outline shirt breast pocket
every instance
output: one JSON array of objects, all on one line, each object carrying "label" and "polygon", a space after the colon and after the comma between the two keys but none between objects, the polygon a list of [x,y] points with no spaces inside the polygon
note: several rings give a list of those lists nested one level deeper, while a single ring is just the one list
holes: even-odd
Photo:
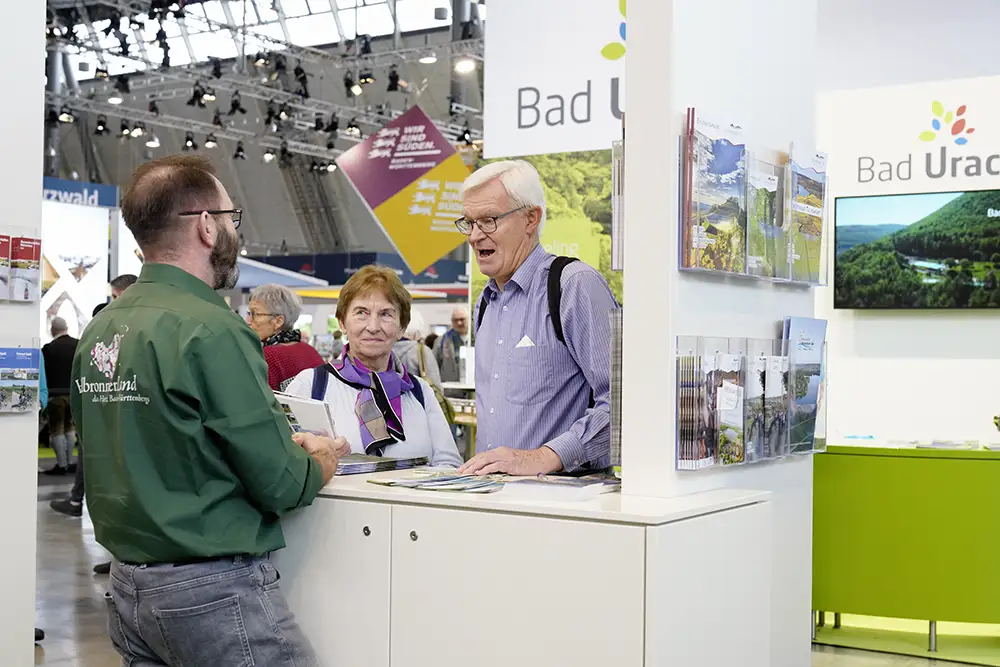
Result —
[{"label": "shirt breast pocket", "polygon": [[557,391],[555,372],[558,361],[558,351],[548,346],[534,346],[525,348],[517,348],[508,356],[505,383],[505,392],[507,400],[511,403],[519,405],[530,405],[550,401]]}]

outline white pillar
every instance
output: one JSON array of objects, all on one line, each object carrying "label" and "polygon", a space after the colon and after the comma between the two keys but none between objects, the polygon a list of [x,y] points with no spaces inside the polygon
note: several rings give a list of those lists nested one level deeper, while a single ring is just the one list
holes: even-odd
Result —
[{"label": "white pillar", "polygon": [[810,290],[782,288],[770,284],[678,272],[678,144],[686,107],[693,106],[711,117],[743,125],[750,148],[788,149],[789,142],[813,143],[816,69],[816,0],[679,0],[667,1],[641,0],[628,3],[625,244],[623,348],[623,493],[630,495],[669,497],[711,488],[730,487],[769,490],[773,495],[772,665],[779,667],[798,667],[809,663],[810,644],[812,460],[808,457],[721,470],[678,473],[675,469],[676,421],[675,339],[679,335],[764,338],[780,336],[778,324],[785,316],[813,316],[814,297]]},{"label": "white pillar", "polygon": [[[0,112],[0,155],[5,156],[0,177],[6,193],[0,205],[0,227],[14,225],[23,228],[39,228],[41,220],[43,154],[44,84],[43,78],[45,7],[40,1],[6,5],[4,17],[8,25],[16,27],[0,43],[0,62],[7,63],[4,78],[5,88],[17,97],[17,102],[5,104]],[[4,575],[0,581],[0,651],[5,665],[33,665],[32,635],[35,622],[35,573],[37,482],[37,413],[0,415],[0,441],[4,465],[0,466],[0,507],[4,508],[5,518],[0,547],[3,553]],[[39,304],[0,302],[0,347],[31,346],[38,336]]]}]

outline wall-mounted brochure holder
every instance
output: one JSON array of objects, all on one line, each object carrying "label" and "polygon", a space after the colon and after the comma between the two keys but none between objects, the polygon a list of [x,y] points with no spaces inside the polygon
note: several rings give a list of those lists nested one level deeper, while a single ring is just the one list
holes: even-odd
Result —
[{"label": "wall-mounted brochure holder", "polygon": [[609,317],[611,328],[610,373],[610,464],[616,473],[620,472],[622,448],[621,434],[622,430],[622,329],[623,313],[622,309],[614,309],[609,312]]},{"label": "wall-mounted brochure holder", "polygon": [[38,228],[0,227],[0,301],[21,302],[31,303],[39,301],[41,294],[41,242]]},{"label": "wall-mounted brochure holder", "polygon": [[678,336],[677,343],[677,432],[676,465],[678,470],[699,470],[711,467],[749,464],[792,455],[813,453],[825,449],[825,436],[817,440],[817,422],[825,424],[823,400],[825,343],[805,354],[786,340],[776,339],[721,338]]},{"label": "wall-mounted brochure holder", "polygon": [[0,414],[9,413],[24,413],[35,412],[39,410],[40,379],[42,358],[38,338],[33,338],[30,347],[0,347]]},{"label": "wall-mounted brochure holder", "polygon": [[611,197],[612,205],[611,240],[612,244],[611,261],[611,269],[615,271],[622,271],[624,262],[624,172],[625,168],[624,153],[624,140],[617,140],[612,143],[612,193]]},{"label": "wall-mounted brochure holder", "polygon": [[827,190],[826,154],[792,148],[791,154],[773,150],[748,151],[743,127],[735,124],[708,120],[689,108],[686,133],[681,137],[680,183],[679,267],[682,271],[705,272],[804,286],[827,285],[827,266],[824,252]]}]

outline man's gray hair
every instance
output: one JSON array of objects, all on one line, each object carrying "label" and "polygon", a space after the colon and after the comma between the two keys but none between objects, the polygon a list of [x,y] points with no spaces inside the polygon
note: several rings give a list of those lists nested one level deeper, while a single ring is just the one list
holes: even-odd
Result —
[{"label": "man's gray hair", "polygon": [[522,160],[493,162],[479,169],[468,177],[464,182],[463,193],[482,186],[499,177],[514,207],[538,207],[542,211],[538,231],[540,237],[546,221],[546,207],[544,191],[538,172],[529,162]]},{"label": "man's gray hair", "polygon": [[284,321],[281,331],[291,330],[295,325],[301,313],[302,307],[301,298],[291,290],[283,285],[275,284],[266,284],[253,289],[250,294],[250,302],[256,301],[264,307],[267,313],[275,316],[280,315],[284,317]]},{"label": "man's gray hair", "polygon": [[51,321],[50,330],[52,334],[59,334],[68,332],[68,326],[66,321],[63,317],[55,316]]}]

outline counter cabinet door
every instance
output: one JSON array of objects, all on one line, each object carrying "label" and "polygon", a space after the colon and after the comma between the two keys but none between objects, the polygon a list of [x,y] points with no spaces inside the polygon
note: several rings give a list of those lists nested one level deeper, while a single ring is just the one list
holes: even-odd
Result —
[{"label": "counter cabinet door", "polygon": [[295,512],[282,520],[287,547],[271,556],[281,575],[281,587],[297,620],[317,653],[321,667],[389,667],[389,606],[391,518],[391,506],[375,503],[319,498],[311,506]]},{"label": "counter cabinet door", "polygon": [[511,667],[570,665],[577,667],[640,667],[643,662],[644,549],[645,529],[640,527],[472,511],[393,505],[391,632],[392,667]]}]

